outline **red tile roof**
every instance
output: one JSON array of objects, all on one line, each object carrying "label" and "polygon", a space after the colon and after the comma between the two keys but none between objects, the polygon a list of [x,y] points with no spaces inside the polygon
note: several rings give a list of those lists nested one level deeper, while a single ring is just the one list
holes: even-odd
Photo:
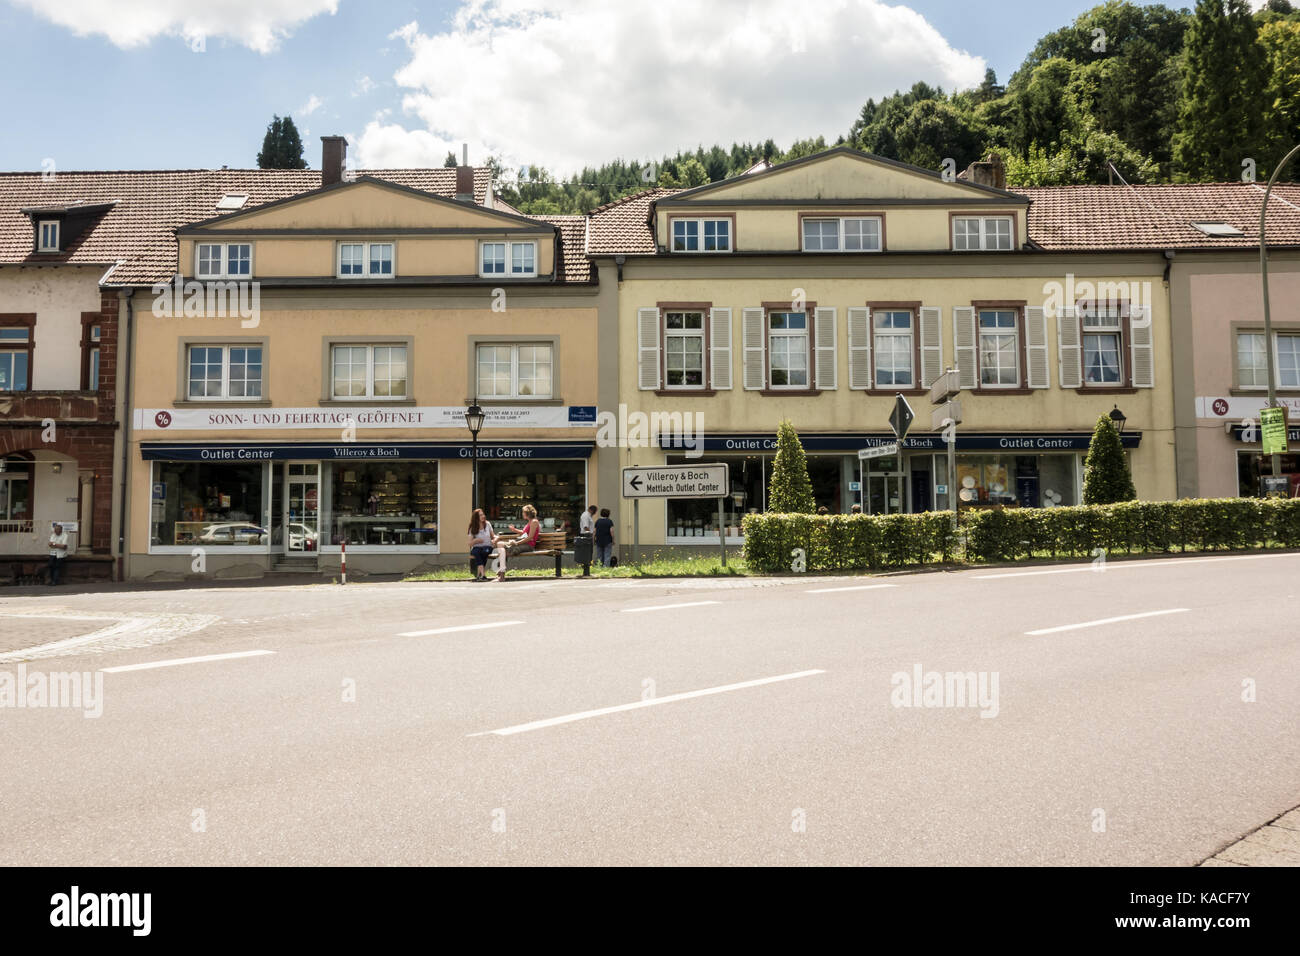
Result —
[{"label": "red tile roof", "polygon": [[[0,264],[63,263],[113,267],[105,284],[111,286],[150,284],[170,279],[176,269],[176,228],[220,215],[215,203],[226,193],[245,193],[249,196],[241,211],[319,188],[321,172],[314,170],[220,170],[61,172],[48,181],[39,173],[0,173]],[[115,201],[113,205],[61,254],[33,254],[33,225],[22,209]],[[367,175],[447,198],[455,197],[455,168],[437,167],[424,169],[357,170],[357,176]],[[562,230],[563,282],[589,282],[590,266],[582,253],[585,227],[582,217],[545,217]],[[490,175],[488,168],[475,168],[475,202],[483,203]]]},{"label": "red tile roof", "polygon": [[587,255],[640,254],[651,254],[655,252],[655,246],[648,223],[650,204],[657,199],[684,191],[680,189],[653,188],[639,192],[596,208],[590,214],[591,226],[587,247]]},{"label": "red tile roof", "polygon": [[595,273],[591,261],[584,253],[584,249],[587,227],[587,217],[580,215],[567,215],[563,216],[535,216],[531,218],[558,226],[561,232],[560,243],[560,259],[557,265],[557,274],[561,281],[568,283],[583,283],[595,281]]}]

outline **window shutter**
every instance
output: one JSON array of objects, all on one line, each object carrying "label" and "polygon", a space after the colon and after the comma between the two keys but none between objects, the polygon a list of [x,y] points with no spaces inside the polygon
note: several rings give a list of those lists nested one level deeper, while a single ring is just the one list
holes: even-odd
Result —
[{"label": "window shutter", "polygon": [[1152,328],[1149,317],[1149,306],[1134,306],[1130,314],[1130,326],[1132,382],[1133,387],[1154,388],[1154,365]]},{"label": "window shutter", "polygon": [[959,371],[960,384],[963,389],[974,389],[978,380],[977,353],[976,315],[974,307],[954,307],[953,313],[955,357]]},{"label": "window shutter", "polygon": [[1028,388],[1048,388],[1050,384],[1047,337],[1046,312],[1042,306],[1026,307],[1025,314],[1028,373]]},{"label": "window shutter", "polygon": [[1082,388],[1081,337],[1077,313],[1075,308],[1061,308],[1058,314],[1059,375],[1061,388]]},{"label": "window shutter", "polygon": [[921,307],[919,311],[921,368],[921,385],[928,388],[942,373],[941,309],[937,307]]},{"label": "window shutter", "polygon": [[732,345],[731,308],[713,308],[710,313],[710,386],[714,389],[732,389]]},{"label": "window shutter", "polygon": [[848,308],[847,313],[849,361],[849,389],[867,389],[871,388],[872,352],[871,317],[869,308]]},{"label": "window shutter", "polygon": [[640,390],[655,390],[660,387],[661,377],[660,338],[660,314],[658,308],[639,308],[638,313],[638,384]]},{"label": "window shutter", "polygon": [[819,389],[837,389],[837,310],[832,307],[815,309],[814,323],[815,327],[815,387]]},{"label": "window shutter", "polygon": [[766,380],[764,339],[765,310],[761,308],[744,308],[742,313],[743,377],[743,385],[745,389],[760,390],[764,388]]}]

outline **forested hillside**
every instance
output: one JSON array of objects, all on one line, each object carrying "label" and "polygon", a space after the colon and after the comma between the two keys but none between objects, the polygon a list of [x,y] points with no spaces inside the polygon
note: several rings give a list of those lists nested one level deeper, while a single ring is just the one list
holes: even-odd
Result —
[{"label": "forested hillside", "polygon": [[1112,163],[1127,182],[1223,181],[1240,179],[1245,159],[1253,160],[1262,179],[1300,137],[1300,12],[1287,0],[1273,0],[1253,15],[1245,0],[1198,0],[1193,11],[1110,0],[1039,40],[1003,88],[991,70],[977,89],[949,93],[921,82],[878,101],[870,98],[833,143],[821,137],[781,147],[774,141],[701,147],[656,159],[620,160],[585,168],[561,183],[540,167],[501,171],[502,198],[531,215],[581,213],[649,185],[694,186],[740,174],[762,159],[776,163],[842,144],[935,170],[950,156],[960,170],[992,148],[1006,160],[1009,186],[1109,183]]}]

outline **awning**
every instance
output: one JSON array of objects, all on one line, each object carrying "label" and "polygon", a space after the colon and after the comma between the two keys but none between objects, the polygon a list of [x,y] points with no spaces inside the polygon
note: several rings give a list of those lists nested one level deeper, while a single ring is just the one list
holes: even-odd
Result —
[{"label": "awning", "polygon": [[[326,460],[469,459],[474,455],[471,444],[463,442],[346,442],[315,444],[286,442],[229,444],[205,442],[170,443],[145,442],[140,445],[143,460],[231,462],[246,462],[270,460]],[[478,444],[477,455],[480,460],[585,459],[591,456],[595,442],[570,442],[564,443],[530,442],[507,443],[486,442]]]}]

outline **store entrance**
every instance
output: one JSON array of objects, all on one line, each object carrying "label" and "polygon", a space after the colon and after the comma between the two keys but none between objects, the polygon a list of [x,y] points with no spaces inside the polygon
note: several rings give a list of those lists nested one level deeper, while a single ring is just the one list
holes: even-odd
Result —
[{"label": "store entrance", "polygon": [[289,554],[314,553],[318,548],[319,534],[320,466],[318,462],[295,463],[290,461],[285,465],[282,480],[281,509],[276,517],[279,521],[277,540],[283,552]]}]

